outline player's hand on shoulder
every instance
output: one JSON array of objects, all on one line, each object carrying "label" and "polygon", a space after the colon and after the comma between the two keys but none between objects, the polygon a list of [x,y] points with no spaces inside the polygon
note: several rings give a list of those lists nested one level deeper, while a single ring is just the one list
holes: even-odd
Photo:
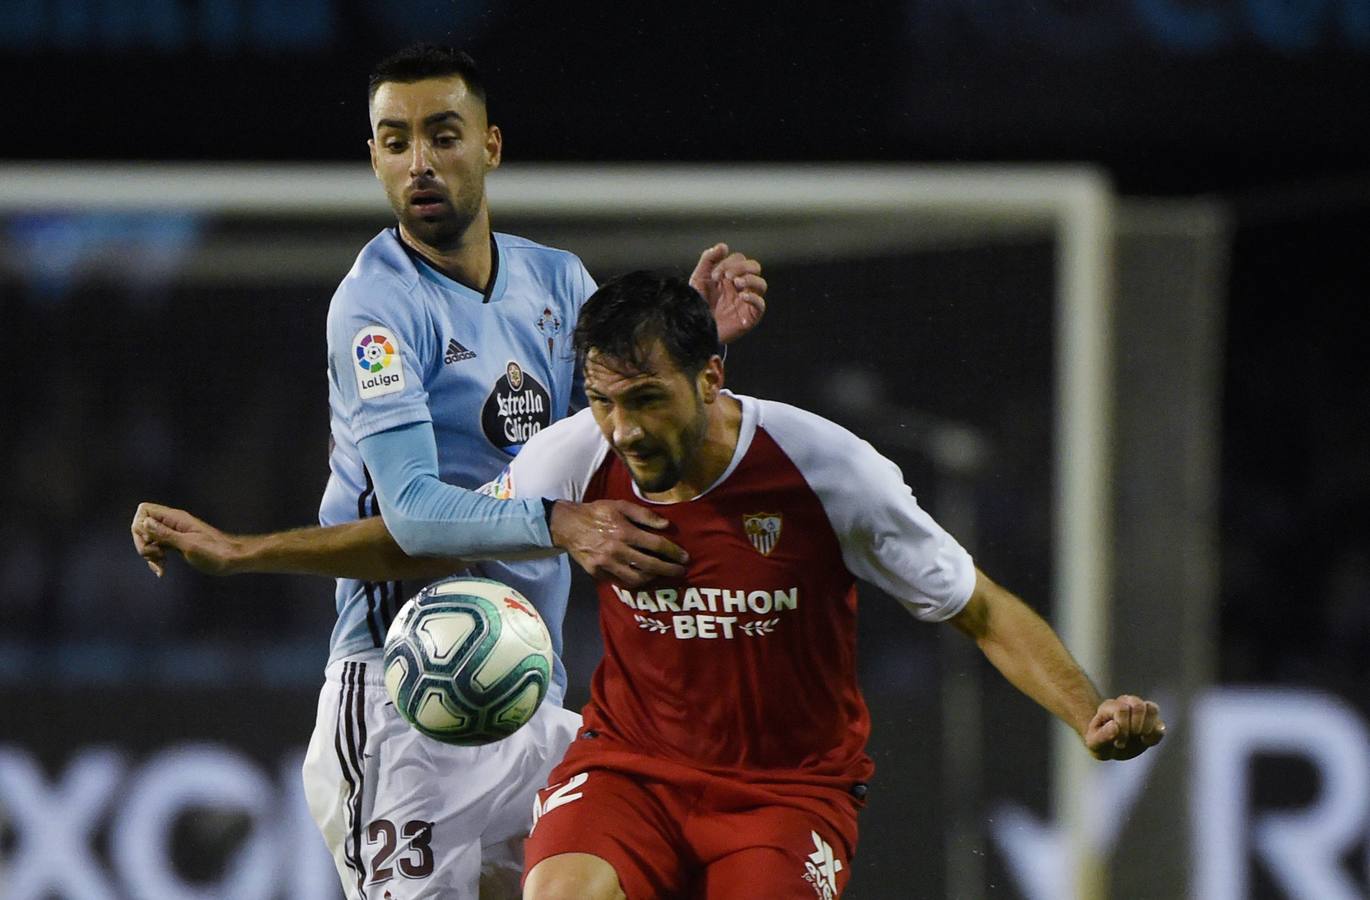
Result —
[{"label": "player's hand on shoulder", "polygon": [[751,331],[765,315],[767,283],[761,275],[761,263],[738,252],[731,252],[726,244],[719,243],[703,252],[689,280],[691,285],[705,298],[715,318],[720,340],[724,343],[730,343]]},{"label": "player's hand on shoulder", "polygon": [[564,550],[594,578],[610,580],[626,587],[637,587],[657,578],[684,576],[688,554],[658,532],[670,524],[668,520],[639,505],[623,500],[604,500],[582,503],[562,500],[553,505],[549,524],[553,545]]},{"label": "player's hand on shoulder", "polygon": [[1094,757],[1101,760],[1130,760],[1165,739],[1166,728],[1156,703],[1133,695],[1123,695],[1100,703],[1084,734],[1085,744]]},{"label": "player's hand on shoulder", "polygon": [[158,578],[164,574],[165,548],[170,548],[180,553],[188,563],[201,572],[212,575],[232,574],[238,554],[238,540],[183,510],[149,502],[139,503],[131,527],[135,547]]}]

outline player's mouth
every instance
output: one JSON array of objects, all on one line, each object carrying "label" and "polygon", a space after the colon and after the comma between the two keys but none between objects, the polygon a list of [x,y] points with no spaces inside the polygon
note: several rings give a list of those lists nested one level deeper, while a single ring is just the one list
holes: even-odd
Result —
[{"label": "player's mouth", "polygon": [[410,194],[409,201],[410,208],[422,215],[434,214],[442,210],[448,204],[445,195],[438,191],[430,190],[419,190]]},{"label": "player's mouth", "polygon": [[654,450],[621,450],[620,452],[624,459],[631,464],[639,467],[648,466],[658,459],[661,455],[660,451]]}]

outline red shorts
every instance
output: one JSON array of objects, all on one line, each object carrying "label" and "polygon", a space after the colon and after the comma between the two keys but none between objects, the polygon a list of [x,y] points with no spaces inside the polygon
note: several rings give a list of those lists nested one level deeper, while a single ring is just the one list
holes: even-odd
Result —
[{"label": "red shorts", "polygon": [[563,853],[590,853],[611,863],[628,900],[667,898],[833,900],[846,887],[857,836],[857,814],[862,802],[847,791],[817,785],[745,781],[704,772],[685,765],[603,745],[595,738],[582,737],[573,743],[563,762],[549,775],[549,787],[539,792],[532,833],[525,846],[525,876],[541,860]]}]

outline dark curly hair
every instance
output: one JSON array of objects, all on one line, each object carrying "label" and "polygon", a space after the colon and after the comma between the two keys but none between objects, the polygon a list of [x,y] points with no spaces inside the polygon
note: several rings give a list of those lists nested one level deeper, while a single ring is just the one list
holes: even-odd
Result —
[{"label": "dark curly hair", "polygon": [[683,277],[639,269],[605,282],[582,306],[573,338],[579,364],[583,364],[585,355],[592,350],[639,371],[645,371],[646,358],[654,341],[659,339],[671,359],[689,376],[698,373],[718,351],[718,339],[715,321],[703,297]]}]

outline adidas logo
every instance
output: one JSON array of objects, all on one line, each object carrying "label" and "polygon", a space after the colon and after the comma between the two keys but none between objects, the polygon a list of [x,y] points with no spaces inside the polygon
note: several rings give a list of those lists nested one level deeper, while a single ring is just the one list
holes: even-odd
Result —
[{"label": "adidas logo", "polygon": [[461,344],[454,339],[449,339],[449,341],[444,359],[445,364],[449,364],[474,358],[478,355]]}]

